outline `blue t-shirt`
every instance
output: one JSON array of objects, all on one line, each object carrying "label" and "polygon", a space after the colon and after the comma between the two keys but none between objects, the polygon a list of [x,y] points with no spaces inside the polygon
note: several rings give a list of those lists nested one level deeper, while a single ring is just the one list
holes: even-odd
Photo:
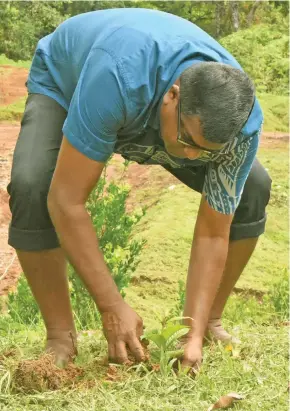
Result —
[{"label": "blue t-shirt", "polygon": [[237,61],[214,39],[195,25],[185,19],[163,12],[138,8],[136,9],[114,9],[91,12],[72,17],[64,22],[52,33],[39,41],[33,60],[27,83],[28,92],[46,95],[54,99],[69,112],[63,127],[63,133],[74,147],[88,157],[97,161],[105,162],[113,152],[120,153],[126,158],[145,164],[162,164],[173,167],[193,167],[206,164],[207,169],[204,187],[204,192],[211,207],[224,214],[229,214],[234,212],[240,200],[243,188],[256,154],[263,117],[258,101],[256,100],[248,121],[234,141],[230,143],[226,155],[213,155],[209,158],[200,160],[179,159],[170,155],[166,151],[159,132],[160,109],[163,96],[185,69],[200,61],[217,61],[241,69]]}]

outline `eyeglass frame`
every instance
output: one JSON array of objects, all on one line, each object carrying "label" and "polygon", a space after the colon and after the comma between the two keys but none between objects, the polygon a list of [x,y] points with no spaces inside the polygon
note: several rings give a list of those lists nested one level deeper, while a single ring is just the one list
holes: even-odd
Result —
[{"label": "eyeglass frame", "polygon": [[178,128],[177,141],[185,146],[191,147],[192,148],[196,148],[202,151],[202,153],[199,157],[199,158],[208,156],[209,157],[210,157],[215,154],[226,154],[228,153],[227,149],[226,151],[222,151],[222,149],[211,150],[211,149],[204,148],[193,141],[192,142],[192,143],[187,142],[182,139],[181,130],[181,99],[179,96],[178,107]]}]

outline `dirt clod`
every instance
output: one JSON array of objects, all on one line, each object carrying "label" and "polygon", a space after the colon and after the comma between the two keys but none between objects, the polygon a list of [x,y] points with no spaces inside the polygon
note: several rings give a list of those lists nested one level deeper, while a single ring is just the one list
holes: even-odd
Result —
[{"label": "dirt clod", "polygon": [[0,356],[0,364],[2,363],[8,358],[16,357],[17,355],[17,350],[13,348],[10,349],[1,353]]},{"label": "dirt clod", "polygon": [[41,392],[49,390],[57,390],[65,387],[69,387],[75,384],[83,374],[83,369],[74,365],[75,364],[69,363],[65,369],[61,369],[54,365],[53,360],[53,356],[47,354],[36,360],[26,360],[19,362],[18,366],[14,374],[13,382],[14,390],[29,393],[37,391]]}]

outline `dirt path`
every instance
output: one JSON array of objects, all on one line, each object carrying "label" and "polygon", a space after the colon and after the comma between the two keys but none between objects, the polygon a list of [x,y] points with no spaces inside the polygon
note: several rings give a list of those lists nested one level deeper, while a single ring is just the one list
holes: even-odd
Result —
[{"label": "dirt path", "polygon": [[0,65],[0,105],[8,105],[13,103],[21,98],[27,94],[25,83],[27,79],[28,74],[28,70],[23,68],[17,68],[10,66]]},{"label": "dirt path", "polygon": [[[5,293],[14,286],[21,270],[14,250],[7,244],[8,232],[8,226],[10,218],[10,212],[8,204],[8,195],[6,189],[9,179],[13,152],[17,137],[19,132],[20,126],[16,125],[1,124],[0,127],[0,280],[0,295]],[[4,275],[6,276],[2,279],[1,279]]]}]

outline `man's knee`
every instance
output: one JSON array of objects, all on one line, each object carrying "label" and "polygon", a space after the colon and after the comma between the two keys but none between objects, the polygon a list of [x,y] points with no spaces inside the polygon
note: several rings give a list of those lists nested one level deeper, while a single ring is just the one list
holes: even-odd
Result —
[{"label": "man's knee", "polygon": [[260,235],[265,231],[266,217],[266,212],[265,210],[270,198],[271,184],[272,181],[269,175],[262,165],[256,160],[255,160],[252,168],[245,185],[240,203],[235,213],[231,227],[230,240],[237,240],[247,238],[256,237]]},{"label": "man's knee", "polygon": [[[244,195],[245,199],[249,203],[255,203],[255,206],[265,209],[269,201],[270,197],[271,189],[271,185],[272,181],[266,169],[256,160],[254,163],[245,185],[244,190]],[[243,196],[241,200],[243,202]]]},{"label": "man's knee", "polygon": [[51,173],[39,169],[34,168],[28,165],[24,165],[21,169],[12,169],[11,180],[7,188],[7,190],[10,196],[9,204],[12,215],[12,225],[20,229],[41,229],[50,226],[50,221],[47,208],[47,196],[51,179]]}]

